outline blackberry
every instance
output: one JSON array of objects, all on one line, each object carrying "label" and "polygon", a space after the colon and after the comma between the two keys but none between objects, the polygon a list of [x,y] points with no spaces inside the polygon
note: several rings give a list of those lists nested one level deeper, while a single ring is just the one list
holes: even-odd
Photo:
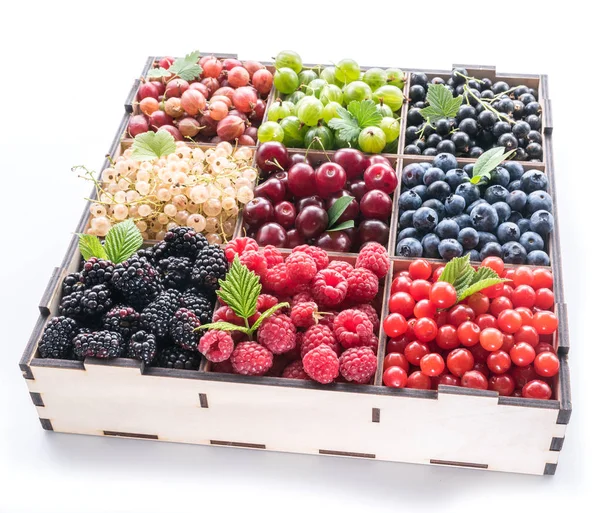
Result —
[{"label": "blackberry", "polygon": [[187,351],[175,346],[169,346],[171,347],[166,347],[159,352],[158,355],[156,366],[159,367],[175,369],[198,370],[200,362],[200,354],[194,351]]},{"label": "blackberry", "polygon": [[210,299],[203,294],[192,290],[188,290],[181,296],[181,306],[193,312],[202,324],[204,324],[212,322],[212,316],[215,305],[213,300]]},{"label": "blackberry", "polygon": [[145,364],[150,365],[156,356],[157,346],[156,337],[152,334],[142,330],[132,335],[128,345],[127,357],[143,361]]},{"label": "blackberry", "polygon": [[78,334],[78,326],[75,320],[62,316],[53,318],[48,322],[38,346],[39,353],[42,358],[61,359],[69,359],[73,346],[72,342],[74,337]]},{"label": "blackberry", "polygon": [[186,227],[176,227],[166,232],[163,242],[155,248],[155,261],[160,259],[167,258],[170,256],[185,257],[194,261],[199,251],[209,246],[204,235],[196,233],[192,228]]},{"label": "blackberry", "polygon": [[76,336],[73,340],[73,348],[75,356],[82,361],[85,357],[107,358],[116,358],[122,355],[124,347],[124,342],[122,336],[118,333],[106,330],[87,333],[82,333]]},{"label": "blackberry", "polygon": [[102,329],[117,332],[127,341],[135,332],[139,330],[140,322],[140,313],[131,307],[121,304],[114,307],[104,314],[102,321]]},{"label": "blackberry", "polygon": [[224,279],[228,270],[228,262],[223,250],[218,245],[211,245],[198,252],[197,258],[191,273],[191,281],[201,287],[211,290],[215,290],[219,288],[218,279]]},{"label": "blackberry", "polygon": [[108,284],[110,281],[115,268],[115,266],[112,262],[94,257],[84,262],[81,272],[81,278],[86,287],[90,287],[95,285]]},{"label": "blackberry", "polygon": [[107,285],[96,285],[91,288],[84,290],[80,304],[82,308],[82,314],[89,316],[100,315],[107,312],[113,306],[112,292]]},{"label": "blackberry", "polygon": [[150,263],[147,258],[134,255],[127,260],[116,265],[112,275],[111,282],[112,286],[117,290],[122,293],[127,303],[137,309],[142,309],[155,299],[163,289],[158,272]]},{"label": "blackberry", "polygon": [[194,330],[200,327],[201,323],[194,313],[184,308],[181,308],[176,311],[170,322],[169,333],[174,343],[183,349],[188,350],[196,350],[198,345],[199,340],[202,333]]},{"label": "blackberry", "polygon": [[155,249],[154,248],[159,245],[154,246],[147,246],[149,247],[139,249],[136,253],[137,256],[141,257],[145,257],[148,261],[153,262],[154,260]]},{"label": "blackberry", "polygon": [[141,329],[148,331],[161,338],[167,336],[169,331],[169,323],[174,314],[181,307],[181,292],[171,289],[162,293],[141,312],[140,321],[140,325]]},{"label": "blackberry", "polygon": [[79,272],[67,275],[64,279],[62,285],[62,297],[66,296],[78,290],[83,290],[84,286],[81,275]]},{"label": "blackberry", "polygon": [[170,257],[163,259],[158,262],[157,267],[161,275],[162,283],[165,288],[169,288],[184,289],[188,283],[192,265],[192,261],[188,258],[184,257],[180,257],[170,256]]},{"label": "blackberry", "polygon": [[59,312],[61,316],[74,317],[80,317],[83,313],[82,301],[84,294],[84,289],[80,289],[62,298],[59,307]]}]

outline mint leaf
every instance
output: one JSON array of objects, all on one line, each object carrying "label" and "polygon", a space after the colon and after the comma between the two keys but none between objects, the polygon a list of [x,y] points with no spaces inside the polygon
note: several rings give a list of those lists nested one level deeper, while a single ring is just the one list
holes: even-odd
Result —
[{"label": "mint leaf", "polygon": [[139,249],[143,243],[143,238],[139,230],[131,219],[129,219],[111,227],[105,238],[105,244],[104,249],[109,260],[116,264],[125,261]]},{"label": "mint leaf", "polygon": [[277,310],[281,308],[287,307],[291,306],[286,302],[282,302],[284,303],[279,303],[270,308],[264,312],[263,312],[250,329],[252,333],[260,326],[265,319],[271,315]]},{"label": "mint leaf", "polygon": [[235,313],[246,320],[256,312],[256,302],[261,291],[260,278],[246,267],[240,263],[239,258],[236,256],[224,280],[219,280],[220,288],[216,293],[226,304],[230,306]]},{"label": "mint leaf", "polygon": [[442,273],[438,279],[438,281],[447,282],[454,285],[457,280],[460,276],[468,271],[468,269],[472,269],[470,265],[470,255],[466,254],[465,256],[461,257],[456,257],[451,260],[446,264]]},{"label": "mint leaf", "polygon": [[470,285],[459,294],[457,290],[457,301],[461,301],[466,298],[486,288],[509,280],[500,278],[496,272],[490,268],[486,267],[479,267],[473,274]]},{"label": "mint leaf", "polygon": [[171,74],[167,69],[160,67],[156,68],[153,68],[148,71],[147,76],[149,78],[156,78],[169,77]]},{"label": "mint leaf", "polygon": [[132,147],[132,159],[140,161],[153,160],[175,152],[176,146],[173,136],[164,130],[160,130],[156,132],[149,131],[142,134],[138,134],[134,139]]},{"label": "mint leaf", "polygon": [[187,81],[193,80],[199,77],[203,71],[201,67],[198,63],[200,56],[200,52],[195,51],[182,58],[176,59],[171,66],[168,71]]},{"label": "mint leaf", "polygon": [[378,111],[376,103],[372,100],[366,100],[358,101],[354,100],[349,103],[347,110],[353,115],[357,122],[358,126],[362,129],[371,126],[378,126],[384,116]]},{"label": "mint leaf", "polygon": [[79,240],[79,249],[82,256],[84,260],[88,260],[93,257],[101,258],[102,259],[106,259],[107,255],[105,250],[97,236],[92,235],[88,234],[78,234]]},{"label": "mint leaf", "polygon": [[354,200],[354,196],[342,196],[336,200],[327,212],[329,220],[328,224],[328,228],[332,227],[342,215],[351,202]]},{"label": "mint leaf", "polygon": [[332,232],[339,231],[351,228],[355,227],[354,226],[354,221],[352,220],[348,220],[332,228],[327,228],[326,231],[328,232]]},{"label": "mint leaf", "polygon": [[512,150],[508,152],[504,153],[504,147],[496,147],[484,152],[477,160],[473,169],[473,176],[470,183],[478,184],[482,177],[490,178],[492,171],[503,161],[510,157],[516,150]]},{"label": "mint leaf", "polygon": [[350,142],[353,140],[357,139],[360,133],[361,129],[356,118],[345,109],[339,106],[336,111],[340,118],[333,118],[328,122],[328,126],[337,132],[338,137],[345,142]]},{"label": "mint leaf", "polygon": [[231,323],[223,321],[217,321],[219,322],[210,323],[202,325],[193,331],[198,331],[207,329],[210,330],[233,331],[239,331],[248,335],[252,335],[252,329],[248,328]]},{"label": "mint leaf", "polygon": [[454,98],[451,92],[444,86],[440,84],[429,85],[426,100],[429,105],[421,110],[420,112],[424,119],[434,124],[441,119],[455,117],[459,108],[462,104],[462,96]]}]

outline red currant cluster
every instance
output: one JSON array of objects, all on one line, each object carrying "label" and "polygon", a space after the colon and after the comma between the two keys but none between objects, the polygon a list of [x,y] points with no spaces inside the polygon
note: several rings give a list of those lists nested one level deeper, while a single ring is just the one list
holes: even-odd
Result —
[{"label": "red currant cluster", "polygon": [[438,281],[444,267],[434,269],[428,261],[420,259],[411,263],[408,270],[398,273],[392,280],[389,313],[383,324],[385,333],[389,337],[384,365],[383,384],[389,387],[400,388],[436,389],[441,384],[496,391],[501,395],[550,400],[552,396],[552,377],[559,372],[559,360],[555,353],[552,337],[558,327],[558,318],[552,310],[554,305],[553,278],[549,269],[524,267],[505,269],[501,258],[489,257],[480,264],[491,269],[508,281],[490,287],[472,295],[457,304],[456,290],[450,283]]}]

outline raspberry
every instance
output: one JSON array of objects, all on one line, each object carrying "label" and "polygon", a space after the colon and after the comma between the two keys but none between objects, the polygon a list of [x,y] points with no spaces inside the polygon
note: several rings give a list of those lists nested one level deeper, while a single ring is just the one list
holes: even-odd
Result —
[{"label": "raspberry", "polygon": [[336,317],[334,323],[334,331],[336,339],[344,348],[359,347],[368,344],[373,334],[373,325],[366,314],[360,310],[352,309],[341,311]]},{"label": "raspberry", "polygon": [[377,312],[374,307],[370,304],[362,304],[352,307],[363,312],[364,312],[372,323],[374,328],[374,333],[378,333],[379,331],[380,320]]},{"label": "raspberry", "polygon": [[370,347],[358,347],[348,349],[342,354],[339,360],[340,366],[340,373],[346,380],[364,384],[369,382],[371,378],[375,373],[377,366],[377,358],[373,351]]},{"label": "raspberry", "polygon": [[294,295],[292,299],[291,305],[294,306],[295,304],[308,302],[312,302],[313,298],[311,293],[307,291],[308,292],[299,292]]},{"label": "raspberry", "polygon": [[229,263],[232,263],[234,259],[236,254],[239,255],[243,254],[246,251],[257,251],[259,247],[256,241],[249,237],[239,237],[228,242],[224,249],[226,257]]},{"label": "raspberry", "polygon": [[286,315],[282,314],[277,314],[269,317],[263,321],[258,330],[257,337],[258,341],[266,347],[274,354],[281,354],[291,350],[296,346],[296,329],[290,318]]},{"label": "raspberry", "polygon": [[257,251],[253,250],[249,250],[242,253],[239,258],[241,264],[245,266],[259,276],[263,276],[267,269],[267,261],[263,254]]},{"label": "raspberry", "polygon": [[315,276],[317,272],[317,267],[313,258],[308,254],[301,252],[297,252],[289,255],[285,261],[288,276],[291,282],[304,284],[305,283],[309,283]]},{"label": "raspberry", "polygon": [[226,321],[227,319],[227,311],[229,310],[229,306],[223,305],[216,309],[212,317],[212,322]]},{"label": "raspberry", "polygon": [[374,242],[369,242],[361,249],[357,258],[355,266],[357,268],[365,268],[371,270],[379,279],[385,277],[390,267],[390,259],[385,247],[378,243]]},{"label": "raspberry", "polygon": [[271,267],[269,267],[263,277],[263,283],[266,289],[276,294],[283,294],[290,286],[285,263],[281,263]]},{"label": "raspberry", "polygon": [[319,325],[322,325],[328,327],[333,333],[335,314],[333,313],[327,313],[323,315],[323,316],[319,321]]},{"label": "raspberry", "polygon": [[280,250],[276,246],[268,245],[263,248],[263,254],[267,260],[267,264],[269,268],[273,267],[276,265],[284,262],[283,256]]},{"label": "raspberry", "polygon": [[259,294],[257,301],[257,311],[263,312],[274,306],[279,303],[278,299],[274,296],[267,294]]},{"label": "raspberry", "polygon": [[358,268],[352,270],[347,277],[348,285],[347,299],[358,302],[369,302],[373,300],[378,293],[379,285],[379,281],[376,275],[370,270],[363,268]]},{"label": "raspberry", "polygon": [[310,378],[306,373],[303,368],[303,364],[301,360],[297,360],[287,365],[283,371],[282,376],[283,378],[294,379],[307,380]]},{"label": "raspberry", "polygon": [[325,269],[318,272],[312,283],[312,293],[317,303],[328,307],[340,304],[344,299],[347,293],[348,283],[346,279],[337,271],[330,269]]},{"label": "raspberry", "polygon": [[352,265],[343,261],[335,260],[330,262],[327,268],[335,270],[341,274],[347,279],[350,272],[354,269]]},{"label": "raspberry", "polygon": [[326,326],[321,325],[317,325],[309,328],[303,335],[301,344],[301,357],[303,357],[313,349],[323,344],[329,347],[337,353],[339,349],[339,345],[336,341],[333,331]]},{"label": "raspberry", "polygon": [[339,361],[337,356],[333,349],[325,345],[320,345],[306,354],[302,359],[303,367],[308,376],[320,383],[325,384],[332,383],[339,374]]},{"label": "raspberry", "polygon": [[310,246],[305,244],[296,247],[292,250],[292,254],[299,252],[305,253],[312,257],[317,267],[317,270],[321,270],[326,268],[329,263],[329,259],[326,251],[321,248],[314,246]]},{"label": "raspberry", "polygon": [[316,324],[318,319],[317,314],[318,309],[317,304],[311,301],[312,302],[302,302],[294,304],[292,307],[290,315],[292,321],[295,326],[299,328],[307,328]]},{"label": "raspberry", "polygon": [[234,343],[230,334],[224,331],[216,330],[210,330],[201,337],[198,346],[198,351],[204,355],[210,362],[221,362],[227,360],[232,354],[234,347]]},{"label": "raspberry", "polygon": [[234,373],[245,375],[264,375],[270,369],[273,364],[273,355],[266,347],[254,342],[240,342],[231,355],[230,359]]}]

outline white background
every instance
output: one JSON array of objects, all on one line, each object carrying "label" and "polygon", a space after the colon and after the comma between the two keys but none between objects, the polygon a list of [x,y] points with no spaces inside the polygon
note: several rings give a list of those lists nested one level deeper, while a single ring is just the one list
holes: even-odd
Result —
[{"label": "white background", "polygon": [[[3,2],[0,48],[0,350],[0,512],[168,512],[187,508],[226,511],[418,511],[518,510],[560,511],[591,499],[599,477],[598,351],[598,179],[598,127],[597,18],[580,2],[571,0],[558,9],[545,2],[340,2],[298,2],[139,2]],[[369,65],[447,69],[454,63],[495,64],[501,72],[549,73],[554,122],[554,140],[566,295],[570,312],[571,364],[574,409],[556,476],[545,478],[399,464],[56,434],[42,431],[17,364],[37,316],[37,305],[53,268],[60,263],[90,187],[70,171],[72,165],[100,166],[121,118],[125,97],[148,55],[181,55],[194,49],[237,53],[243,58],[265,60],[288,48],[297,50],[306,62],[334,61],[347,56]]]}]

